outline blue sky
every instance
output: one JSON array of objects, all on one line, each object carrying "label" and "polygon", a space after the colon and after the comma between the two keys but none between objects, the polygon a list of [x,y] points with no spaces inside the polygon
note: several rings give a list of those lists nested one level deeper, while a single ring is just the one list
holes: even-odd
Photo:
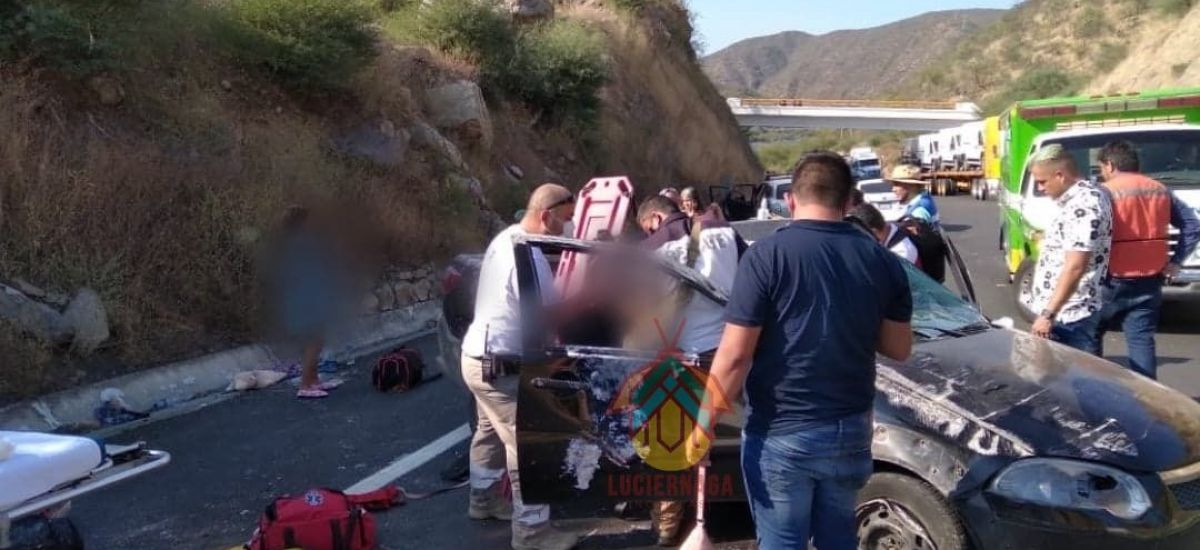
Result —
[{"label": "blue sky", "polygon": [[1010,0],[840,0],[834,2],[824,0],[688,0],[689,7],[698,14],[697,26],[707,45],[706,53],[713,53],[741,39],[793,30],[798,30],[816,34],[823,34],[835,30],[873,27],[931,11],[966,8],[1010,8],[1017,2]]}]

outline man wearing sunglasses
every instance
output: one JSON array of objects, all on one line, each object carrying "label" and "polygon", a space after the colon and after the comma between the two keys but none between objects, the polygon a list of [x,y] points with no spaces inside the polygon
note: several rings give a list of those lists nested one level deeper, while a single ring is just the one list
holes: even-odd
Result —
[{"label": "man wearing sunglasses", "polygon": [[[579,535],[554,529],[549,522],[550,511],[547,505],[524,506],[518,475],[516,428],[518,373],[522,341],[519,296],[513,240],[518,235],[561,235],[573,212],[574,196],[568,189],[556,184],[543,184],[532,193],[521,221],[501,232],[489,244],[481,266],[474,319],[463,338],[461,364],[464,380],[475,398],[478,422],[470,447],[470,490],[468,514],[472,519],[512,521],[511,547],[520,550],[567,550],[578,541]],[[553,302],[553,272],[545,256],[535,248],[534,256],[540,289]],[[506,472],[513,486],[511,504],[503,495],[501,481]]]}]

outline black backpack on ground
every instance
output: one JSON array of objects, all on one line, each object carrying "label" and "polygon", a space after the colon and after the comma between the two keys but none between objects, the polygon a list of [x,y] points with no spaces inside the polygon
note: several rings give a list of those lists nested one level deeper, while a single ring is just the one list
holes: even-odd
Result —
[{"label": "black backpack on ground", "polygon": [[381,392],[404,391],[411,389],[422,381],[424,368],[424,362],[418,350],[406,347],[400,347],[380,357],[372,368],[371,380],[374,387]]},{"label": "black backpack on ground", "polygon": [[946,262],[948,255],[946,244],[939,230],[926,221],[910,217],[906,217],[895,222],[899,230],[888,240],[887,248],[893,247],[906,237],[912,241],[917,250],[921,268],[926,274],[939,283],[945,283]]}]

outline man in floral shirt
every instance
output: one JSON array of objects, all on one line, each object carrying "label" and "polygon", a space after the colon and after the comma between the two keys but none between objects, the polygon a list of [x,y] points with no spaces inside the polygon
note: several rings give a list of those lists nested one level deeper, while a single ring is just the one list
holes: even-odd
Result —
[{"label": "man in floral shirt", "polygon": [[1027,306],[1039,315],[1030,330],[1036,335],[1054,340],[1099,356],[1100,348],[1096,328],[1101,307],[1101,285],[1107,272],[1112,243],[1112,212],[1109,198],[1096,184],[1080,178],[1076,161],[1061,145],[1053,144],[1042,148],[1031,158],[1031,178],[1038,189],[1057,202],[1058,212],[1043,236],[1030,294],[1023,297]]}]

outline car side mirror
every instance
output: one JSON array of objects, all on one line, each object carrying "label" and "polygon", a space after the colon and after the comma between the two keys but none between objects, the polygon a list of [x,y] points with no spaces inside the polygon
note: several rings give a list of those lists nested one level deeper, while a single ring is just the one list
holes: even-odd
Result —
[{"label": "car side mirror", "polygon": [[992,326],[999,328],[1006,329],[1012,329],[1016,326],[1014,320],[1010,317],[1005,316],[991,321]]}]

